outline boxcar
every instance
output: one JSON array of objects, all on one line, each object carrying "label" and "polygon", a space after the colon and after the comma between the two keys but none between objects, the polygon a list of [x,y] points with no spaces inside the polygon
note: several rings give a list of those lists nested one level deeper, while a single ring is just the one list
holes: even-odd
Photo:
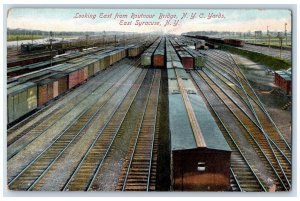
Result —
[{"label": "boxcar", "polygon": [[291,72],[289,71],[275,71],[274,80],[275,84],[281,88],[287,95],[290,95],[292,92],[292,79]]},{"label": "boxcar", "polygon": [[188,52],[184,51],[178,51],[179,56],[181,60],[182,64],[185,69],[193,69],[194,67],[194,62],[193,58]]},{"label": "boxcar", "polygon": [[146,52],[142,54],[141,59],[141,65],[146,66],[151,66],[151,62],[152,54],[154,53],[150,52]]},{"label": "boxcar", "polygon": [[189,48],[185,48],[186,51],[190,53],[193,57],[194,61],[194,68],[198,68],[202,69],[200,68],[204,67],[204,56],[198,52],[194,50]]},{"label": "boxcar", "polygon": [[31,82],[26,82],[28,83],[19,84],[11,87],[7,89],[7,115],[8,123],[10,123],[18,119],[28,113],[37,108],[37,88],[36,84]]},{"label": "boxcar", "polygon": [[245,45],[245,41],[237,39],[224,39],[224,43],[230,45],[242,47]]},{"label": "boxcar", "polygon": [[[182,79],[182,84],[183,90],[178,85],[177,80],[182,78],[177,77],[176,79],[168,79],[169,84],[169,122],[171,138],[171,177],[172,189],[176,191],[226,191],[230,189],[230,160],[231,150],[214,120],[200,95],[198,95],[194,85],[189,79]],[[191,124],[197,124],[200,129],[200,133],[196,133]],[[181,94],[186,93],[189,103],[185,102]],[[197,121],[192,121],[190,114],[193,113]],[[190,104],[191,108],[190,113],[187,112],[187,104]],[[200,135],[200,145],[195,139],[199,137]]]},{"label": "boxcar", "polygon": [[161,68],[165,66],[165,40],[166,42],[165,38],[163,38],[160,43],[156,50],[155,51],[153,55],[152,66],[156,67],[160,67]]},{"label": "boxcar", "polygon": [[37,84],[38,92],[38,107],[40,107],[47,103],[48,102],[53,99],[53,82],[55,82],[51,79],[42,79],[34,82]]},{"label": "boxcar", "polygon": [[64,72],[68,73],[69,77],[68,75],[68,85],[69,89],[70,89],[79,84],[79,76],[78,69],[74,68],[70,68],[68,69]]},{"label": "boxcar", "polygon": [[163,50],[156,50],[153,56],[153,66],[156,67],[164,67],[165,63],[165,59],[164,61],[165,56]]}]

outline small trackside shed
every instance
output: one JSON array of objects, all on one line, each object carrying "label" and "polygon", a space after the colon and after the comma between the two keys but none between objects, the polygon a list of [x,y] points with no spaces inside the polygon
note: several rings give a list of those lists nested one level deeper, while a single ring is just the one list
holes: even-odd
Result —
[{"label": "small trackside shed", "polygon": [[[176,79],[173,78],[168,80],[169,82],[169,121],[171,141],[171,188],[175,191],[226,191],[230,189],[230,162],[231,150],[213,118],[207,108],[201,97],[196,92],[192,82],[188,79],[181,79],[185,86],[185,92],[180,88]],[[183,93],[186,93],[197,123],[200,129],[201,137],[201,147],[196,139],[197,135],[191,125],[193,121],[187,111],[188,107],[183,98]]]}]

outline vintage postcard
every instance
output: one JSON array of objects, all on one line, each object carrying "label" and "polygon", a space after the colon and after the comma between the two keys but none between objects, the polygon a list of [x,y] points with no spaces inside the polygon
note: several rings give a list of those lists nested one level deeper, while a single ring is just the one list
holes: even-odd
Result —
[{"label": "vintage postcard", "polygon": [[28,8],[12,7],[7,10],[6,50],[7,98],[6,116],[7,134],[7,170],[6,187],[10,192],[23,191],[156,191],[229,192],[289,192],[293,188],[292,181],[296,179],[292,173],[292,86],[293,11],[285,8],[167,8],[62,8],[56,7]]}]

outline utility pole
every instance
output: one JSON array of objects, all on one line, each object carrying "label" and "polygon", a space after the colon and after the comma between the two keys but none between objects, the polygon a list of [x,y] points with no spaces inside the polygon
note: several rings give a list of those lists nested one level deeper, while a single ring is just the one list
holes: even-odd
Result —
[{"label": "utility pole", "polygon": [[125,48],[125,32],[123,32],[123,36],[124,46]]},{"label": "utility pole", "polygon": [[105,43],[105,31],[103,31],[103,47]]},{"label": "utility pole", "polygon": [[50,67],[52,67],[52,43],[53,33],[54,32],[50,31]]},{"label": "utility pole", "polygon": [[280,50],[280,57],[281,59],[282,49],[282,45],[283,39],[284,37],[282,33],[278,32],[278,36],[277,37],[279,38]]},{"label": "utility pole", "polygon": [[89,35],[87,33],[86,35],[86,46],[88,46],[88,39]]},{"label": "utility pole", "polygon": [[270,39],[269,28],[268,30],[269,26],[267,26],[267,33],[268,39],[269,49],[270,47]]},{"label": "utility pole", "polygon": [[286,43],[286,47],[287,45],[287,23],[285,23],[285,33]]},{"label": "utility pole", "polygon": [[17,41],[17,51],[18,53],[18,48],[19,50],[18,45],[19,37],[18,36],[16,37]]}]

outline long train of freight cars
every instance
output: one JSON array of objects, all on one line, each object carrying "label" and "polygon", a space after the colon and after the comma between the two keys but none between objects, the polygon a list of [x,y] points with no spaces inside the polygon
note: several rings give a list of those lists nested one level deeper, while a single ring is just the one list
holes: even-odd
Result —
[{"label": "long train of freight cars", "polygon": [[213,118],[211,115],[189,76],[186,72],[171,44],[167,41],[166,46],[168,70],[168,86],[169,108],[169,120],[171,140],[171,180],[174,191],[183,191],[187,190],[192,191],[198,190],[211,191],[226,191],[230,189],[230,162],[231,150]]},{"label": "long train of freight cars", "polygon": [[48,68],[34,72],[19,76],[14,78],[14,81],[8,84],[7,89],[7,112],[8,124],[10,124],[36,109],[44,105],[53,99],[54,99],[63,93],[84,82],[90,77],[107,68],[111,65],[119,61],[127,56],[139,55],[144,49],[139,46],[132,46],[134,47],[122,48],[117,48],[103,52],[96,53],[79,58]]},{"label": "long train of freight cars", "polygon": [[212,37],[197,35],[184,35],[184,36],[200,39],[207,41],[208,43],[217,44],[223,44],[242,47],[245,45],[245,41],[237,39],[226,39],[222,38]]},{"label": "long train of freight cars", "polygon": [[[65,62],[69,60],[81,57],[86,55],[91,54],[109,49],[113,49],[115,47],[111,46],[106,48],[100,47],[95,47],[84,49],[80,52],[76,51],[76,52],[67,53],[58,55],[53,58],[48,60],[20,66],[9,67],[7,70],[7,76],[11,77],[35,71],[51,66]],[[147,40],[139,44],[130,44],[125,46],[128,50],[128,57],[133,57],[137,56],[142,53],[142,51],[152,43],[152,40]]]},{"label": "long train of freight cars", "polygon": [[175,57],[179,59],[178,61],[172,61],[182,63],[184,68],[187,69],[195,69],[202,68],[204,64],[204,55],[203,55],[199,52],[190,48],[186,45],[182,43],[177,43],[174,39],[166,37],[167,38],[163,37],[160,42],[159,40],[158,40],[142,54],[141,59],[142,57],[142,62],[140,63],[144,66],[150,66],[162,68],[169,68],[170,64],[169,61],[170,57],[175,58]]}]

